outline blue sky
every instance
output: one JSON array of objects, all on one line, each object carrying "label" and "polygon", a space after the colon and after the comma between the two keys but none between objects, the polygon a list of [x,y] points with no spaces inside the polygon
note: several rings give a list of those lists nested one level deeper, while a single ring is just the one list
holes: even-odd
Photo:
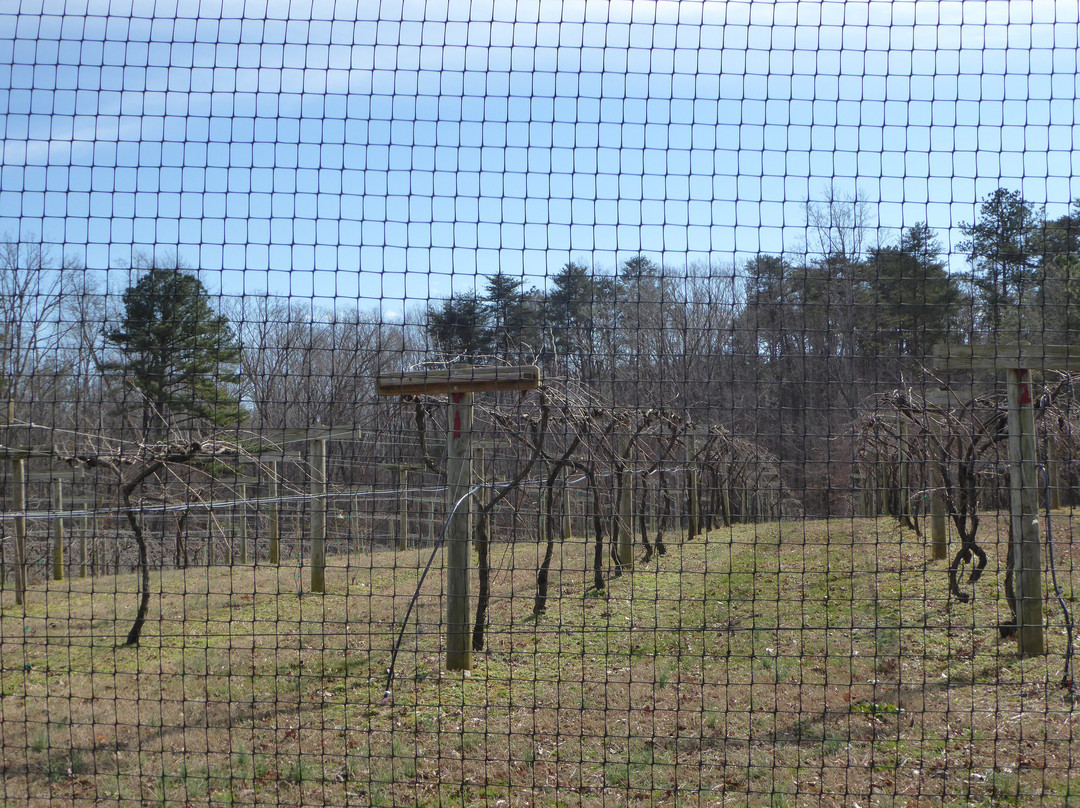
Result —
[{"label": "blue sky", "polygon": [[806,241],[806,202],[821,199],[831,183],[842,194],[858,192],[869,203],[882,238],[925,219],[955,247],[960,223],[976,219],[978,201],[999,186],[1013,187],[1057,217],[1080,192],[1077,2],[717,2],[633,0],[351,0],[18,0],[0,16],[0,234],[35,233],[97,270],[122,265],[137,251],[176,251],[217,290],[356,301],[397,313],[409,302],[442,296],[500,268],[539,284],[571,258],[608,268],[640,251],[675,268],[704,260],[727,268],[758,252],[802,252]]}]

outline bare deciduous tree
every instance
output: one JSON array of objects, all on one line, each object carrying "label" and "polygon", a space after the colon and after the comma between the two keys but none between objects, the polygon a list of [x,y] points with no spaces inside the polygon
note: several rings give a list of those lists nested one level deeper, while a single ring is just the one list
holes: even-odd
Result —
[{"label": "bare deciduous tree", "polygon": [[48,362],[56,363],[56,352],[67,327],[60,315],[63,301],[61,275],[64,267],[56,263],[49,245],[30,237],[9,238],[0,244],[0,358],[0,396],[4,400],[26,401],[27,388],[39,370]]}]

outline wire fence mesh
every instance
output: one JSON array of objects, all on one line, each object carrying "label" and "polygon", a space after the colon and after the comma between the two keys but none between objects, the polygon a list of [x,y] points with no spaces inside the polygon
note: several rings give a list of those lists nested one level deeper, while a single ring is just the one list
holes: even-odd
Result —
[{"label": "wire fence mesh", "polygon": [[1069,2],[352,1],[17,0],[0,9],[0,496],[0,800],[6,805],[710,806],[1080,805],[1073,656],[1080,496],[1080,421],[1074,384],[1080,369],[1080,190],[1077,186],[1079,7]]}]

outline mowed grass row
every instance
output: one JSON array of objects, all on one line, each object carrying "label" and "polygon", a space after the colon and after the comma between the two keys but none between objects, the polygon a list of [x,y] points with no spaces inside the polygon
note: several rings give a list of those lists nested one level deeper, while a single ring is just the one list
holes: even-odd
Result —
[{"label": "mowed grass row", "polygon": [[[1007,614],[1001,591],[999,524],[987,517],[981,535],[992,561],[970,604],[947,600],[946,562],[929,562],[924,540],[886,520],[837,520],[737,526],[685,544],[670,535],[668,554],[592,591],[583,542],[568,540],[557,549],[548,612],[537,621],[531,615],[540,547],[496,543],[488,642],[469,675],[442,673],[441,577],[436,569],[423,584],[405,633],[389,698],[384,694],[390,655],[428,553],[387,551],[333,558],[325,596],[305,593],[306,572],[295,566],[202,568],[154,575],[151,615],[139,648],[119,648],[137,608],[135,576],[55,583],[32,591],[25,616],[7,591],[0,601],[0,729],[3,751],[1,798],[8,804],[210,805],[215,804],[582,806],[643,805],[1080,805],[1080,764],[1071,748],[1077,714],[1061,681],[1065,644],[1059,613],[1050,609],[1049,656],[1020,659],[994,628]],[[1055,516],[1060,583],[1071,600],[1073,519]]]}]

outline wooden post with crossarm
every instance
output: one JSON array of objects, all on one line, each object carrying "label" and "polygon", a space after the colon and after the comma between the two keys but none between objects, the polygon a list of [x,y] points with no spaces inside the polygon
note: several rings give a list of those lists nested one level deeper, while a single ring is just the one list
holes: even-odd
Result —
[{"label": "wooden post with crossarm", "polygon": [[1047,654],[1044,632],[1042,570],[1039,524],[1038,468],[1032,385],[1032,369],[1080,370],[1080,348],[1068,346],[1016,345],[992,345],[970,346],[939,345],[935,349],[935,364],[940,370],[978,370],[1005,371],[1007,384],[1008,452],[1010,470],[1012,543],[1013,547],[1018,651],[1022,654]]},{"label": "wooden post with crossarm", "polygon": [[470,554],[472,513],[471,504],[473,451],[472,446],[473,394],[485,392],[530,390],[540,388],[540,370],[534,366],[502,367],[480,367],[459,366],[444,370],[380,375],[377,380],[377,395],[384,396],[444,395],[449,397],[448,414],[447,473],[449,519],[446,530],[446,552],[444,565],[446,580],[446,670],[470,670],[472,666],[470,612],[471,586],[471,558]]}]

